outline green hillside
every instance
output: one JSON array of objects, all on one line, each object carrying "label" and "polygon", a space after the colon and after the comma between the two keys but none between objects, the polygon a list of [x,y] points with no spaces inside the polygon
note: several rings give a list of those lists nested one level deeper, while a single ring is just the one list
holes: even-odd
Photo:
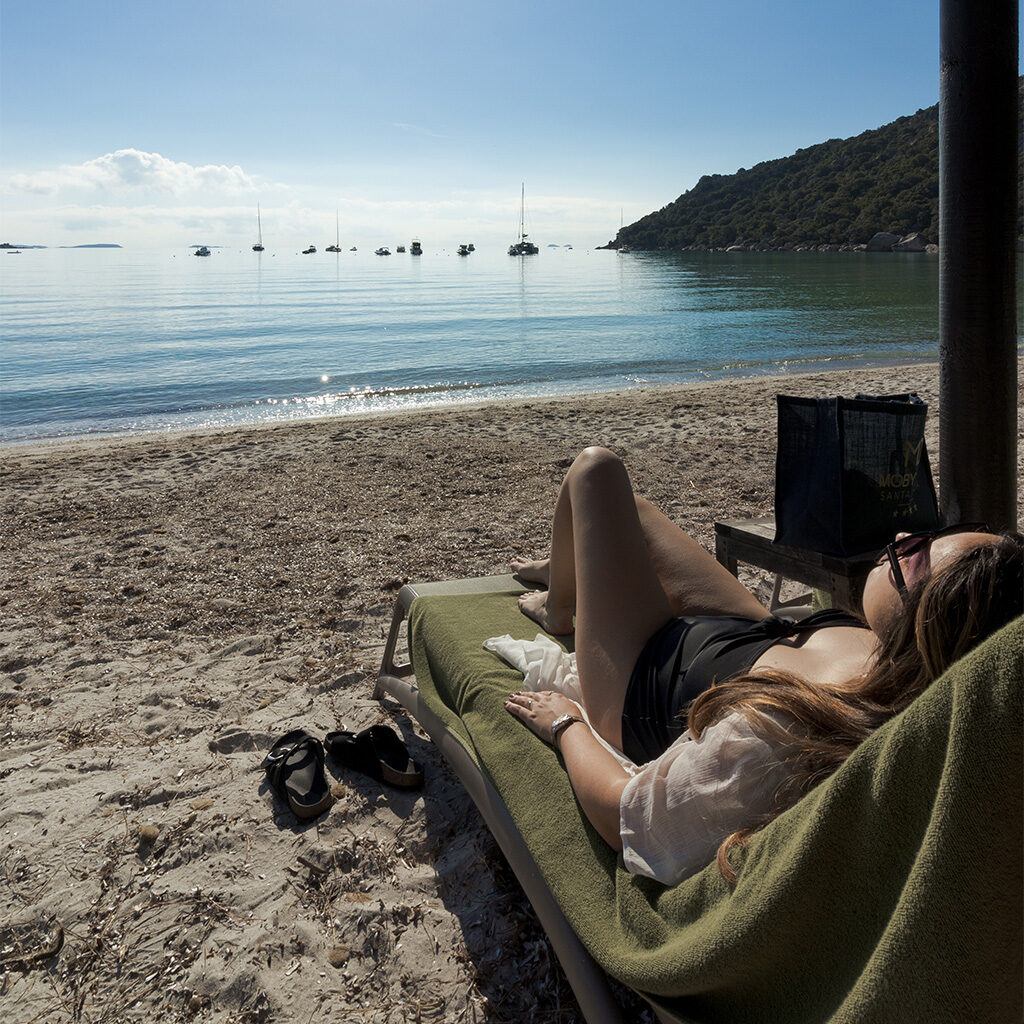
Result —
[{"label": "green hillside", "polygon": [[729,175],[705,175],[694,187],[667,206],[621,229],[609,247],[645,249],[723,248],[740,242],[768,248],[797,245],[853,245],[866,243],[876,232],[885,231],[902,236],[916,231],[932,242],[938,242],[938,104],[843,141],[834,139]]}]

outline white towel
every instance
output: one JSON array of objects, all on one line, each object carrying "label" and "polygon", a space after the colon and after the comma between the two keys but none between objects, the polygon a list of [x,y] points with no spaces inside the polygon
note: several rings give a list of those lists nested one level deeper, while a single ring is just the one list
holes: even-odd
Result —
[{"label": "white towel", "polygon": [[[584,720],[590,725],[589,717],[584,706],[577,670],[575,653],[569,654],[544,634],[538,633],[534,641],[515,640],[509,634],[484,640],[483,647],[492,652],[524,675],[523,689],[532,692],[547,690],[559,692],[579,705]],[[602,746],[610,752],[629,774],[634,775],[638,768],[626,755],[600,736],[591,726],[591,730]]]}]

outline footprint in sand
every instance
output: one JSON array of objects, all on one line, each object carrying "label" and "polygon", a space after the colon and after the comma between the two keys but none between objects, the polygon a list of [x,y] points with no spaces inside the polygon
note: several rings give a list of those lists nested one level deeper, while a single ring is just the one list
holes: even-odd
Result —
[{"label": "footprint in sand", "polygon": [[272,738],[266,733],[253,733],[240,728],[230,728],[209,741],[208,748],[214,752],[228,754],[243,751],[249,752],[268,749],[272,744]]}]

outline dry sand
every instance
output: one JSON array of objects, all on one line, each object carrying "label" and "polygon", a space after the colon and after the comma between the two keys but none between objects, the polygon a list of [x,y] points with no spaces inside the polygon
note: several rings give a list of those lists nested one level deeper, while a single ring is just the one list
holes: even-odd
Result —
[{"label": "dry sand", "polygon": [[[713,519],[771,513],[776,390],[815,395],[916,390],[931,403],[929,443],[936,463],[937,367],[920,365],[702,385],[254,428],[12,448],[3,451],[0,793],[0,1007],[5,1022],[116,1021],[575,1021],[580,1014],[541,929],[470,800],[404,712],[370,700],[394,596],[403,581],[503,573],[512,553],[543,553],[555,489],[574,455],[587,444],[604,443],[624,456],[637,488],[710,546]],[[256,765],[274,737],[297,725],[317,733],[380,722],[396,725],[428,772],[422,794],[386,789],[361,776],[337,774],[335,807],[314,823],[302,825],[271,796]],[[765,597],[769,580],[756,572],[743,577]]]}]

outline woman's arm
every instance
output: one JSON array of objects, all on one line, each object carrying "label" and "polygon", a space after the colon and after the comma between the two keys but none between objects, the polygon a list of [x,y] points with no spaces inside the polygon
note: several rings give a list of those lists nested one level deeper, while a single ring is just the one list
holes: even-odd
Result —
[{"label": "woman's arm", "polygon": [[[586,816],[605,841],[616,851],[622,851],[620,829],[620,805],[622,792],[630,777],[618,762],[600,743],[585,722],[577,722],[562,729],[555,744],[563,756],[570,781]],[[576,703],[556,692],[544,691],[535,693],[514,693],[505,703],[506,710],[518,718],[546,742],[552,743],[551,728],[555,720],[564,714],[581,715],[581,710]]]}]

